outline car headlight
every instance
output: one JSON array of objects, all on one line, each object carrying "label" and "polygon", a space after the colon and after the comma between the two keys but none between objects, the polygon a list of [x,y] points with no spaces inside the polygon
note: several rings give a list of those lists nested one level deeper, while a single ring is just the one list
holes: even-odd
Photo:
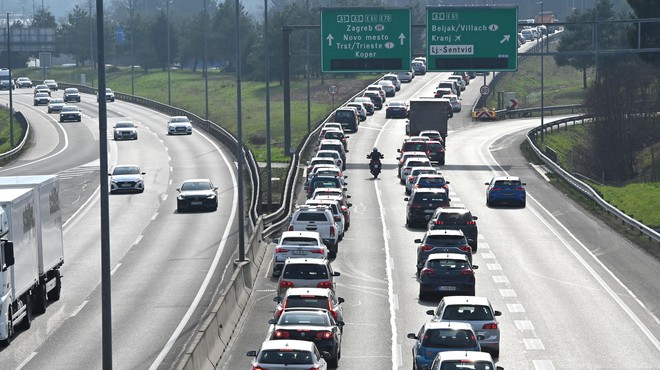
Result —
[{"label": "car headlight", "polygon": [[178,195],[177,198],[177,199],[182,201],[183,199],[184,201],[184,197],[182,195]]},{"label": "car headlight", "polygon": [[211,194],[207,196],[207,199],[213,199],[217,196],[215,194]]}]

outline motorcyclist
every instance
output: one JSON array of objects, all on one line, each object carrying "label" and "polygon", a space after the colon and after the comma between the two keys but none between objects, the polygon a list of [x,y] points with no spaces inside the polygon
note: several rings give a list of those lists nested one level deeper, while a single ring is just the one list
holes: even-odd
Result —
[{"label": "motorcyclist", "polygon": [[367,155],[367,159],[371,159],[370,164],[370,169],[372,168],[374,164],[380,164],[380,159],[381,159],[385,158],[383,154],[379,152],[377,147],[372,148],[372,152]]}]

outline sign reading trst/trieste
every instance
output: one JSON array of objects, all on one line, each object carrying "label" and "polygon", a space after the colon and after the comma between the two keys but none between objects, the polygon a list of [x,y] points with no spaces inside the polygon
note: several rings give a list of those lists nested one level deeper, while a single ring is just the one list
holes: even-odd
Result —
[{"label": "sign reading trst/trieste", "polygon": [[427,71],[517,71],[517,39],[518,7],[505,7],[494,6],[490,7],[427,7]]},{"label": "sign reading trst/trieste", "polygon": [[321,55],[323,72],[382,72],[406,70],[410,70],[411,64],[411,9],[374,8],[321,8]]}]

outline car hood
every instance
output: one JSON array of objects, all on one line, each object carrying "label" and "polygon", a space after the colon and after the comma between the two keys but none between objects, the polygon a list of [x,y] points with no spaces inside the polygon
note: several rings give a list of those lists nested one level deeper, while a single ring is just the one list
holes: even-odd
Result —
[{"label": "car hood", "polygon": [[135,181],[142,180],[142,176],[138,174],[127,174],[125,175],[115,175],[111,176],[112,180],[115,181]]},{"label": "car hood", "polygon": [[192,125],[188,122],[175,122],[173,123],[168,123],[168,126],[171,127],[188,127]]},{"label": "car hood", "polygon": [[134,128],[115,128],[114,131],[117,132],[134,132],[137,130]]},{"label": "car hood", "polygon": [[179,195],[183,197],[195,197],[206,196],[215,195],[214,191],[208,190],[188,190],[186,191],[181,191]]}]

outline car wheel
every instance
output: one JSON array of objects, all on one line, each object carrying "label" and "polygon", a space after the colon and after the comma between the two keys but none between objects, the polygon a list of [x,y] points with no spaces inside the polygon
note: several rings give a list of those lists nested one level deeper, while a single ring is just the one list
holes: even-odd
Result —
[{"label": "car wheel", "polygon": [[137,140],[138,138],[137,134],[134,138],[134,140]]},{"label": "car wheel", "polygon": [[419,293],[419,300],[427,300],[428,298],[428,293],[423,291],[420,284]]},{"label": "car wheel", "polygon": [[492,205],[492,202],[491,204],[490,198],[487,197],[486,201],[486,205],[489,207],[493,206]]},{"label": "car wheel", "polygon": [[329,367],[334,368],[338,367],[338,360],[339,362],[338,353],[337,356],[336,356],[332,358],[328,359],[327,363]]},{"label": "car wheel", "polygon": [[59,122],[61,123],[65,121],[64,120],[60,118]]},{"label": "car wheel", "polygon": [[524,208],[526,207],[526,199],[523,199],[522,203],[521,201],[521,207]]},{"label": "car wheel", "polygon": [[81,118],[79,118],[78,117],[77,122],[81,122]]},{"label": "car wheel", "polygon": [[439,165],[445,165],[445,161],[443,158],[440,162],[439,160]]},{"label": "car wheel", "polygon": [[13,315],[12,309],[9,305],[7,316],[8,315],[7,325],[7,329],[6,332],[7,336],[5,340],[0,340],[0,346],[6,347],[10,344],[14,334]]}]

